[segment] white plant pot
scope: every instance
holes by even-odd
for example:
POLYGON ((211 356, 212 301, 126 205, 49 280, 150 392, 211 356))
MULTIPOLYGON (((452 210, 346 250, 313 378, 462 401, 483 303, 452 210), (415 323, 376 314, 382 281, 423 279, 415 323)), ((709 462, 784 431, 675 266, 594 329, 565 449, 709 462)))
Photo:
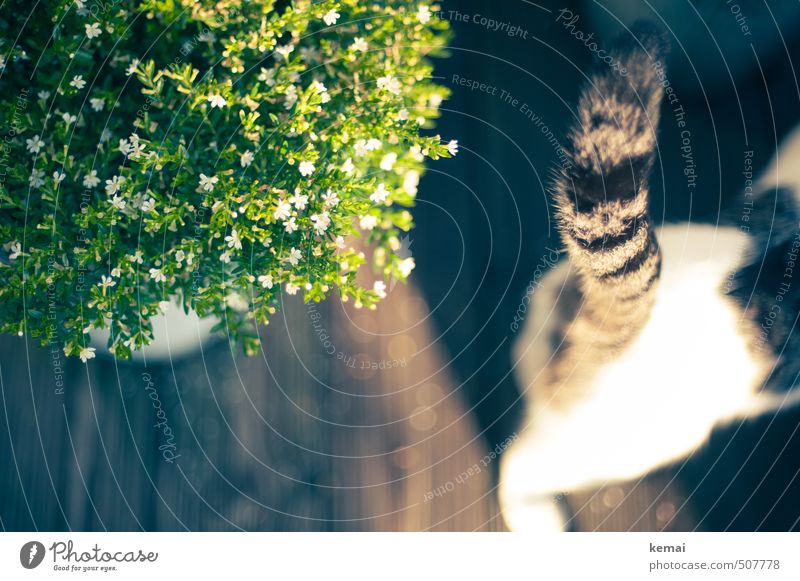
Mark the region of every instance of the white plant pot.
MULTIPOLYGON (((211 330, 218 320, 212 317, 200 319, 194 311, 185 314, 181 306, 173 302, 166 310, 165 314, 156 316, 151 319, 154 340, 151 344, 141 349, 134 351, 132 357, 134 361, 142 361, 158 363, 194 354, 213 336, 211 330)), ((110 356, 107 346, 110 333, 109 329, 93 330, 90 334, 92 346, 96 348, 97 352, 110 356)))

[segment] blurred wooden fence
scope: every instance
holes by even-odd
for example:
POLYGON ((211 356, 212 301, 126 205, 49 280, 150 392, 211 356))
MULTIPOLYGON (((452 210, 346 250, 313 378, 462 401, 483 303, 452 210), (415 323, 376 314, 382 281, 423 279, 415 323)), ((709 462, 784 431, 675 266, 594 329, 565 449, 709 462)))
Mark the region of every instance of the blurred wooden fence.
MULTIPOLYGON (((19 338, 0 338, 1 411, 0 426, 0 524, 7 530, 390 530, 503 530, 494 494, 496 461, 484 458, 487 453, 430 322, 425 304, 413 287, 398 285, 377 312, 344 309, 338 301, 310 307, 292 299, 264 333, 264 355, 248 358, 222 338, 194 356, 162 365, 137 365, 100 357, 87 365, 63 358, 64 394, 57 395, 52 354, 19 338), (160 420, 153 399, 164 411, 160 420), (165 425, 174 437, 165 438, 165 425)), ((579 529, 656 529, 688 523, 672 519, 679 504, 659 483, 616 488, 570 499, 579 529)))

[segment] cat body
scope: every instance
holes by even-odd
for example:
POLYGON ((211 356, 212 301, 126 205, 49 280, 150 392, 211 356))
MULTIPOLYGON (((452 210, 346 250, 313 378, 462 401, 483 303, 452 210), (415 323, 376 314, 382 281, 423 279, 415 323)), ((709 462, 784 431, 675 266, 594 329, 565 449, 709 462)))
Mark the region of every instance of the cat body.
MULTIPOLYGON (((703 444, 717 425, 793 405, 799 394, 791 390, 800 367, 790 356, 798 306, 793 262, 800 245, 798 200, 791 188, 793 181, 779 172, 788 165, 782 152, 752 193, 745 227, 735 214, 718 225, 683 223, 653 227, 648 214, 648 178, 658 150, 655 138, 662 89, 653 65, 663 56, 664 41, 656 31, 639 28, 637 45, 619 44, 613 51, 627 65, 628 78, 603 69, 594 75, 579 101, 579 121, 570 134, 571 167, 561 171, 553 188, 556 216, 568 257, 547 274, 533 293, 531 311, 513 350, 515 374, 524 394, 526 413, 518 438, 502 458, 500 496, 504 519, 511 530, 563 529, 565 518, 554 498, 561 494, 637 478, 656 468, 683 459, 703 444)), ((798 149, 799 139, 786 150, 798 149)))

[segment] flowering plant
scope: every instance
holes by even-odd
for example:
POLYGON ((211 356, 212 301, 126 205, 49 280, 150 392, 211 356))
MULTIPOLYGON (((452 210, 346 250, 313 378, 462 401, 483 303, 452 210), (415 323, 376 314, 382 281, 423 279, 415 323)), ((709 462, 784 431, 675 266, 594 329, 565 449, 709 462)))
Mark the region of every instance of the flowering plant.
POLYGON ((95 355, 86 335, 93 329, 110 329, 109 350, 122 359, 152 340, 151 319, 172 302, 220 320, 219 327, 240 340, 248 354, 259 348, 255 323, 266 324, 285 294, 302 293, 306 301, 320 301, 335 289, 343 299, 371 309, 386 293, 385 279, 405 280, 415 263, 397 253, 400 233, 413 226, 410 212, 425 159, 453 156, 458 145, 423 133, 448 91, 430 81, 431 66, 425 57, 441 52, 448 26, 425 6, 408 1, 310 0, 69 0, 31 5, 11 0, 0 11, 0 117, 5 133, 0 145, 0 331, 30 335, 86 360, 95 355), (376 281, 364 288, 355 275, 367 259, 356 238, 371 247, 376 281))

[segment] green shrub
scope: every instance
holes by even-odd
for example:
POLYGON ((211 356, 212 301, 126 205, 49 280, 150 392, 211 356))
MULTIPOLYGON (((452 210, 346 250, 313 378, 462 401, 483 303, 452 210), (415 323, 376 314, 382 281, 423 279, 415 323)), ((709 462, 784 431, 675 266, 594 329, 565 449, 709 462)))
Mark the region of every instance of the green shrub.
POLYGON ((255 323, 265 324, 281 302, 282 291, 318 302, 335 290, 346 300, 371 309, 385 294, 384 279, 406 279, 414 260, 398 255, 399 235, 413 226, 410 213, 425 158, 449 157, 457 145, 423 133, 448 91, 432 82, 428 56, 442 51, 447 25, 427 8, 405 0, 336 0, 280 2, 265 0, 78 0, 32 3, 11 0, 0 7, 0 112, 3 134, 0 156, 0 331, 29 335, 85 360, 94 356, 87 334, 94 328, 110 328, 109 349, 123 359, 152 339, 151 319, 174 301, 202 316, 212 316, 251 353, 259 348, 255 323), (365 289, 356 282, 356 272, 364 262, 371 262, 379 280, 365 289), (358 236, 373 250, 370 260, 353 244, 358 236))

